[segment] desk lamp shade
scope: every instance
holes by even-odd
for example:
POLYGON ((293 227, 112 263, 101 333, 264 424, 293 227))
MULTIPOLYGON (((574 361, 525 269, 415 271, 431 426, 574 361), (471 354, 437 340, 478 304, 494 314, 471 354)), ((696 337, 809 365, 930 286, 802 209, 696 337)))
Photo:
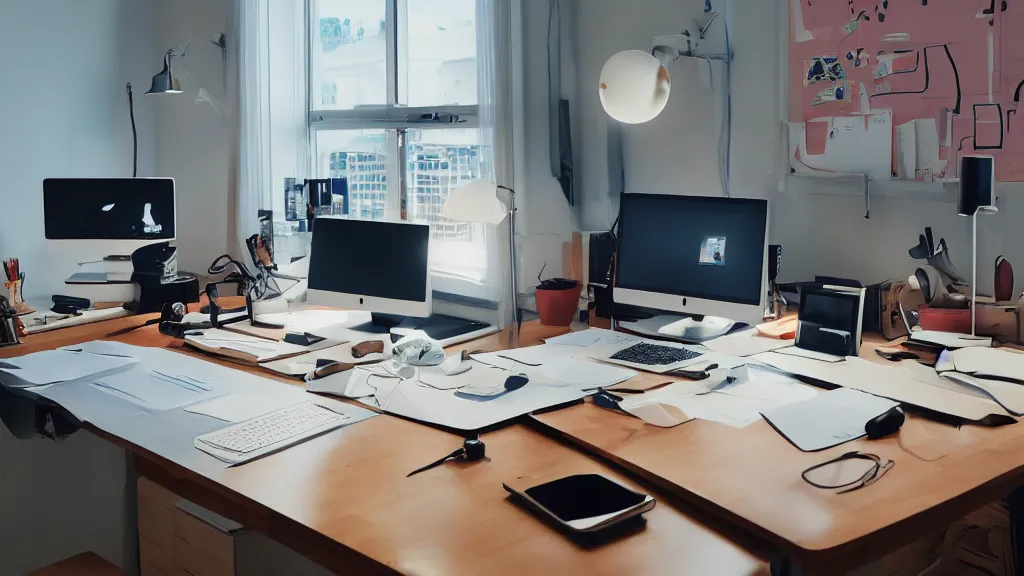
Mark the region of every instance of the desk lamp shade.
POLYGON ((484 180, 477 180, 457 187, 452 191, 442 207, 441 216, 455 221, 488 224, 500 224, 509 213, 509 209, 497 198, 497 186, 492 182, 484 180))
POLYGON ((994 160, 992 156, 963 156, 961 160, 960 181, 960 191, 958 205, 958 214, 966 216, 972 216, 979 212, 996 212, 994 188, 995 187, 994 160))
POLYGON ((636 50, 627 50, 614 55, 603 66, 600 76, 599 94, 602 105, 607 114, 617 121, 628 124, 638 124, 647 122, 658 116, 664 109, 669 99, 671 88, 670 78, 667 69, 656 57, 647 52, 636 50))
POLYGON ((173 74, 171 60, 174 55, 174 51, 170 50, 165 54, 163 67, 162 71, 152 77, 151 89, 146 94, 177 94, 182 92, 179 80, 173 74))

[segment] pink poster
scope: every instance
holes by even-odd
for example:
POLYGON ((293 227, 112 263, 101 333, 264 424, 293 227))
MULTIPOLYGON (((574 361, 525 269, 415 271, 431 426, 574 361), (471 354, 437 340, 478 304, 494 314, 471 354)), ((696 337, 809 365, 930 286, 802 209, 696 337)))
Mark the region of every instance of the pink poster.
POLYGON ((1024 91, 1024 0, 791 0, 790 71, 790 118, 797 128, 790 131, 798 144, 791 144, 791 160, 798 171, 812 172, 822 165, 838 172, 858 147, 892 146, 892 178, 930 180, 955 179, 960 154, 992 154, 996 159, 996 178, 1001 181, 1024 181, 1024 117, 1017 119, 1017 108, 1024 91), (891 113, 892 137, 854 140, 837 128, 827 129, 824 150, 820 144, 821 122, 848 125, 852 118, 891 113))

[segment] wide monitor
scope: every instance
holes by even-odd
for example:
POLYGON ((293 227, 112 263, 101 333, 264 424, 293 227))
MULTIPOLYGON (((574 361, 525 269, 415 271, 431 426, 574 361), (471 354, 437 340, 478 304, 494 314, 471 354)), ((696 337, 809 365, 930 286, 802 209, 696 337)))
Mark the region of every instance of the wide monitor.
POLYGON ((430 232, 428 225, 318 217, 315 222, 311 246, 307 299, 309 303, 350 310, 363 310, 377 313, 416 317, 428 317, 431 313, 431 292, 428 263, 430 232))
POLYGON ((172 178, 52 178, 43 180, 44 220, 45 238, 53 240, 174 240, 176 235, 175 184, 172 178))
POLYGON ((709 316, 754 324, 762 321, 767 288, 767 259, 768 205, 767 200, 675 195, 624 194, 621 199, 616 272, 613 296, 616 303, 699 316, 709 316))

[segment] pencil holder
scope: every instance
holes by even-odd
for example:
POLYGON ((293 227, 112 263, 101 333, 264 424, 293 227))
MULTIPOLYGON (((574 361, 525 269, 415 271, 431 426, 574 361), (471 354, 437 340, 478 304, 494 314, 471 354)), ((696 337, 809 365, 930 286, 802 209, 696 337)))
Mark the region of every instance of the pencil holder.
POLYGON ((22 290, 22 281, 20 279, 4 283, 9 293, 9 300, 10 304, 18 315, 28 314, 35 311, 25 302, 22 290))

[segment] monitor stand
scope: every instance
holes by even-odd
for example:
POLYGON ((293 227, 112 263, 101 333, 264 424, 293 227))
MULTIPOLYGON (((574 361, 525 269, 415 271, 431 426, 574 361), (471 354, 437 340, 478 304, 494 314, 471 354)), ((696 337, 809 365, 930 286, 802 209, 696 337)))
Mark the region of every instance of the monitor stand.
POLYGON ((391 329, 399 326, 411 320, 420 320, 400 315, 379 313, 371 313, 371 321, 363 324, 352 327, 352 330, 365 333, 374 334, 389 334, 391 329))
POLYGON ((665 325, 658 329, 659 334, 673 338, 693 342, 704 342, 729 333, 737 323, 725 318, 710 316, 698 316, 694 315, 665 325))

